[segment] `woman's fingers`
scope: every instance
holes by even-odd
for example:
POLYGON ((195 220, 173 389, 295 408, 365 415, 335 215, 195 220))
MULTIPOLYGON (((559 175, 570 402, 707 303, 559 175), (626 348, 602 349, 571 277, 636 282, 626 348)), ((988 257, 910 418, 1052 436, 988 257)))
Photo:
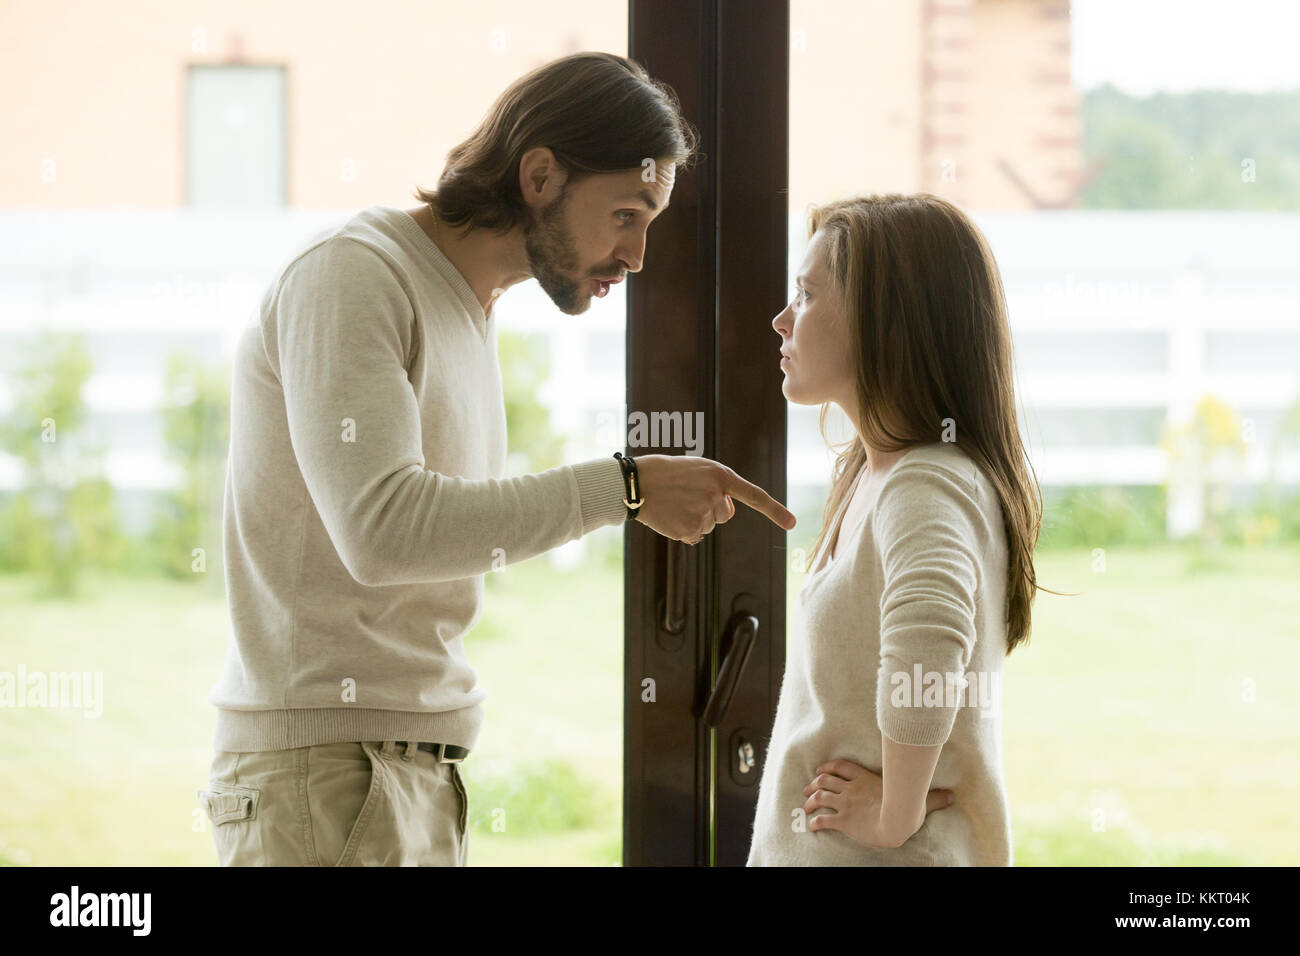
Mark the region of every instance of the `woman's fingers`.
POLYGON ((850 761, 842 759, 836 759, 824 763, 816 768, 817 773, 824 773, 833 774, 846 780, 851 780, 864 773, 870 772, 850 761))
POLYGON ((818 774, 804 789, 803 794, 807 796, 820 789, 835 793, 842 793, 847 783, 844 779, 828 774, 818 774))
POLYGON ((927 814, 935 810, 946 808, 952 803, 953 797, 952 790, 940 789, 928 791, 926 802, 926 812, 927 814))
POLYGON ((841 808, 842 795, 831 791, 817 789, 809 796, 804 805, 805 814, 812 814, 815 810, 824 808, 833 810, 838 814, 841 808))

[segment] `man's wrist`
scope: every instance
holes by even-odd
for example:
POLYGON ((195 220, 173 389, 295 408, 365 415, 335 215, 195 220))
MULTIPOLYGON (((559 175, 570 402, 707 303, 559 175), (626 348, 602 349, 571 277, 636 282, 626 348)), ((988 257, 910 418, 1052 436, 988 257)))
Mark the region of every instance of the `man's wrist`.
POLYGON ((626 520, 632 520, 639 517, 639 511, 644 502, 640 486, 640 480, 637 466, 633 457, 624 455, 620 452, 615 452, 613 457, 618 462, 625 485, 625 494, 622 502, 627 509, 626 520))
POLYGON ((619 464, 611 457, 603 457, 572 465, 578 484, 584 534, 596 528, 626 521, 626 506, 621 502, 626 492, 619 464))

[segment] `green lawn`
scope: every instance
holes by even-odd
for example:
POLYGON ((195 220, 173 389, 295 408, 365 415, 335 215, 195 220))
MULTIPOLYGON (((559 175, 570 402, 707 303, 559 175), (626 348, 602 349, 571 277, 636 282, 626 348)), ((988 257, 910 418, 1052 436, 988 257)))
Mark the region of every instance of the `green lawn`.
MULTIPOLYGON (((1019 864, 1295 864, 1300 839, 1288 823, 1300 776, 1300 715, 1289 679, 1300 663, 1300 549, 1230 551, 1224 568, 1195 572, 1175 549, 1107 552, 1107 571, 1094 574, 1088 551, 1040 553, 1039 584, 1083 596, 1038 595, 1033 639, 1009 658, 1004 686, 1005 764, 1019 864)), ((0 859, 40 865, 209 865, 215 860, 194 793, 206 783, 214 713, 204 700, 220 667, 229 628, 222 595, 183 583, 98 576, 76 603, 34 599, 29 579, 0 577, 0 670, 103 671, 105 704, 99 720, 56 709, 0 710, 0 859)), ((466 644, 489 698, 481 746, 464 768, 472 804, 471 865, 533 863, 614 864, 620 860, 622 597, 616 568, 557 573, 541 558, 500 571, 489 583, 486 614, 466 644), (493 810, 504 811, 505 832, 492 831, 493 810)), ((789 602, 792 613, 802 578, 791 576, 789 602)))

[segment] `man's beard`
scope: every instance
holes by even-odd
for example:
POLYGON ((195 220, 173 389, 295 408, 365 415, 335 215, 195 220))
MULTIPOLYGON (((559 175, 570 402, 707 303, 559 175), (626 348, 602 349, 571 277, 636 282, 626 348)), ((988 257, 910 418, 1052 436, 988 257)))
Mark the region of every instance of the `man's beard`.
POLYGON ((568 275, 577 269, 577 251, 564 223, 565 196, 562 192, 525 228, 524 245, 532 273, 541 287, 560 310, 569 315, 581 314, 589 304, 583 297, 585 282, 574 282, 568 275))

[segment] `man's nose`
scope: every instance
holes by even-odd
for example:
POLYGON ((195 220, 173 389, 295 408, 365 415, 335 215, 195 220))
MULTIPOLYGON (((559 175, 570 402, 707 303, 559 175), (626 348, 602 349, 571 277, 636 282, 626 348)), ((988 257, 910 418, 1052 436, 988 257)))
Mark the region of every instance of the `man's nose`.
POLYGON ((641 271, 643 263, 645 244, 645 238, 643 234, 636 242, 621 246, 616 257, 620 262, 624 263, 627 272, 634 273, 641 271))

